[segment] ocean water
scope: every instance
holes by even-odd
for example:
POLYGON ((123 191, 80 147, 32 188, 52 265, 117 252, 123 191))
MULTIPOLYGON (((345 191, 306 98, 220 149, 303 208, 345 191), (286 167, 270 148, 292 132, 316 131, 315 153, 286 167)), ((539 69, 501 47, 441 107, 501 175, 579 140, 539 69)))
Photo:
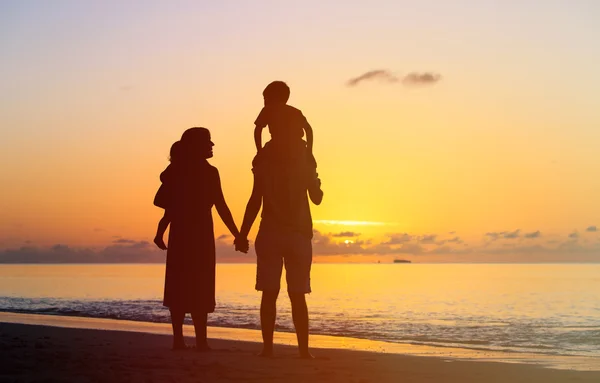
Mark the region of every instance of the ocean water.
MULTIPOLYGON (((391 342, 553 355, 574 355, 600 357, 600 264, 315 264, 312 273, 313 293, 307 296, 311 321, 311 333, 334 335, 391 342)), ((161 305, 164 273, 164 265, 0 265, 0 311, 122 319, 152 322, 169 322, 168 310, 161 305)), ((217 311, 209 316, 209 326, 259 329, 260 293, 254 291, 255 266, 251 264, 219 264, 217 268, 217 311)), ((278 304, 277 331, 293 331, 289 301, 283 287, 278 304)))

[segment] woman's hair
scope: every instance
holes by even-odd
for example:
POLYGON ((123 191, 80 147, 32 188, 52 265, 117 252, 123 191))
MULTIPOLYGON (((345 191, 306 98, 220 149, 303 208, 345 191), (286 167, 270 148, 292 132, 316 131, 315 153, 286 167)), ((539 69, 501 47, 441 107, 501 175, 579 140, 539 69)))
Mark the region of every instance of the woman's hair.
POLYGON ((186 130, 182 135, 179 146, 177 150, 181 158, 185 161, 197 159, 198 156, 203 154, 198 150, 198 145, 211 142, 210 132, 208 129, 201 127, 194 127, 186 130))
POLYGON ((206 140, 210 140, 210 132, 208 129, 201 127, 193 127, 188 129, 182 134, 181 141, 185 143, 190 142, 196 142, 206 140))
POLYGON ((182 153, 182 146, 181 141, 177 141, 172 144, 172 145, 170 149, 170 153, 169 160, 172 163, 180 162, 181 161, 182 153))

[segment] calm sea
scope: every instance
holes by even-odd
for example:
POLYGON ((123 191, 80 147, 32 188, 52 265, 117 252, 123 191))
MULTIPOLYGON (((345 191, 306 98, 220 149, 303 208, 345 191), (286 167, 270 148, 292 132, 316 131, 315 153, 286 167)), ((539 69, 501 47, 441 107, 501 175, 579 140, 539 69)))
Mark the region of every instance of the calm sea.
MULTIPOLYGON (((475 349, 564 355, 600 356, 600 264, 315 264, 312 273, 313 293, 307 297, 311 318, 311 331, 315 333, 404 343, 459 347, 475 349)), ((154 322, 168 322, 168 311, 161 306, 164 272, 164 265, 0 265, 0 311, 124 319, 154 322)), ((217 311, 209 316, 209 325, 257 329, 260 294, 254 291, 255 266, 251 264, 219 264, 217 270, 217 311)), ((289 300, 282 292, 279 303, 278 331, 293 331, 289 300)))

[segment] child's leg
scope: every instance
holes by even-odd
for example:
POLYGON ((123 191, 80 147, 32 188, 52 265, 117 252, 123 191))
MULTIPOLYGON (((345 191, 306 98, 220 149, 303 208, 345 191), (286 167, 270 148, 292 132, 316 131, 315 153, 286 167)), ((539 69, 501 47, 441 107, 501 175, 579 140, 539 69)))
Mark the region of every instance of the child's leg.
POLYGON ((301 141, 300 149, 302 152, 302 154, 305 158, 309 166, 310 167, 314 169, 316 171, 317 164, 311 148, 309 146, 306 141, 302 140, 301 141))
POLYGON ((315 158, 311 150, 307 147, 306 150, 306 159, 308 163, 308 165, 316 174, 317 163, 315 158))
POLYGON ((207 312, 193 312, 192 316, 196 337, 196 347, 198 351, 206 351, 210 350, 207 341, 207 312))
POLYGON ((185 349, 186 347, 183 336, 183 324, 186 313, 171 309, 170 311, 171 315, 171 319, 173 332, 173 350, 185 349))
POLYGON ((317 166, 317 164, 316 160, 314 156, 311 152, 308 152, 308 158, 309 166, 310 166, 316 170, 317 166))

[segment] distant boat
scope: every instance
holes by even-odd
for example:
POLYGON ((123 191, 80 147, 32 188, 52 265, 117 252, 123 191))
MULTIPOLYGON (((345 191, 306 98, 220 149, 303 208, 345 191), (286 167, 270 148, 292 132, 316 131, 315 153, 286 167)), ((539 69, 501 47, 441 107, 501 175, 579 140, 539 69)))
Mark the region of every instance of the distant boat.
POLYGON ((392 262, 395 263, 411 263, 411 261, 409 260, 396 259, 392 262))

